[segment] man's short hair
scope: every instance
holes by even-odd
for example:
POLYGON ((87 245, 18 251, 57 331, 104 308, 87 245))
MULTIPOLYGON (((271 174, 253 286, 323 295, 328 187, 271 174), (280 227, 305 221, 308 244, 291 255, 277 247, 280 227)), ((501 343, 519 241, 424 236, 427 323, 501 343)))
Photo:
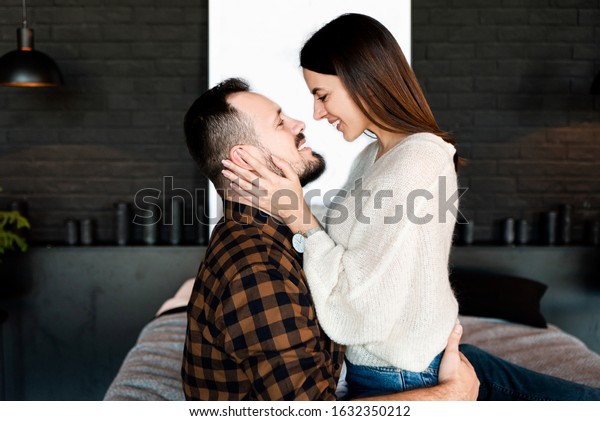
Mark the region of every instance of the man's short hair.
POLYGON ((184 124, 185 137, 189 152, 198 165, 202 173, 210 179, 217 189, 224 187, 226 181, 221 174, 223 167, 221 160, 229 158, 229 153, 232 147, 239 144, 259 145, 253 122, 250 118, 231 106, 227 99, 233 94, 250 91, 250 87, 244 80, 237 78, 231 78, 222 82, 205 92, 194 102, 185 115, 184 124))

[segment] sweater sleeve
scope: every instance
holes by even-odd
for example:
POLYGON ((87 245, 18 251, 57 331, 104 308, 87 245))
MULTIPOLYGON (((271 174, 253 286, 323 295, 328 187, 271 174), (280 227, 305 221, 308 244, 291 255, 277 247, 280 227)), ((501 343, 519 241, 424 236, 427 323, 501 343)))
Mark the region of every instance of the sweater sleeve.
MULTIPOLYGON (((408 293, 411 288, 423 288, 419 283, 419 273, 428 270, 429 260, 448 258, 431 252, 422 246, 423 239, 430 238, 434 241, 444 241, 439 220, 440 182, 456 189, 456 178, 452 157, 453 147, 435 140, 429 135, 398 146, 382 157, 375 168, 362 178, 363 199, 357 200, 357 191, 338 205, 353 206, 345 219, 340 217, 335 227, 328 225, 328 232, 336 231, 339 236, 348 240, 337 244, 327 232, 318 232, 307 239, 304 261, 304 267, 321 326, 334 341, 346 345, 364 345, 385 340, 403 313, 409 311, 426 311, 408 293)), ((446 223, 454 226, 455 218, 446 216, 446 223)))

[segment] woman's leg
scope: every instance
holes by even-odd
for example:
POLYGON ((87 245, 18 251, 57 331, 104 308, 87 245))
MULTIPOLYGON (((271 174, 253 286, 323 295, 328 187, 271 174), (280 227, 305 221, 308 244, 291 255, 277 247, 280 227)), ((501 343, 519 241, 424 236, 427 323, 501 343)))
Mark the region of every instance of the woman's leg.
POLYGON ((459 349, 464 354, 474 367, 480 382, 480 388, 478 400, 542 400, 563 401, 600 400, 600 389, 574 383, 569 381, 535 372, 521 367, 495 356, 481 349, 471 345, 460 345, 459 349))

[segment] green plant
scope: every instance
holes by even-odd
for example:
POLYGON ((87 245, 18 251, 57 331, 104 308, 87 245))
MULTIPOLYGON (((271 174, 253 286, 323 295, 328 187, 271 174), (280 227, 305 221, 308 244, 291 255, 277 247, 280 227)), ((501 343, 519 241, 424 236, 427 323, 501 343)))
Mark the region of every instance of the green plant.
POLYGON ((14 250, 16 246, 23 252, 27 250, 27 244, 25 238, 19 235, 17 230, 25 228, 29 229, 30 225, 27 219, 17 211, 0 211, 0 254, 4 254, 5 251, 10 250, 14 250))

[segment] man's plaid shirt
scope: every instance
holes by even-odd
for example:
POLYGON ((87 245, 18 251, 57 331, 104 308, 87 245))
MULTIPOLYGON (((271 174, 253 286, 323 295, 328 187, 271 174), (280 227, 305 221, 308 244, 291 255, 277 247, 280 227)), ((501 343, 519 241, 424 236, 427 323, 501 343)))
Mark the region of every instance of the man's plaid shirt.
POLYGON ((224 217, 214 229, 204 260, 200 267, 188 308, 188 322, 182 371, 184 390, 187 399, 202 400, 333 400, 343 360, 343 348, 331 341, 319 327, 313 303, 302 268, 302 257, 292 247, 290 230, 267 215, 252 207, 225 201, 224 217))

